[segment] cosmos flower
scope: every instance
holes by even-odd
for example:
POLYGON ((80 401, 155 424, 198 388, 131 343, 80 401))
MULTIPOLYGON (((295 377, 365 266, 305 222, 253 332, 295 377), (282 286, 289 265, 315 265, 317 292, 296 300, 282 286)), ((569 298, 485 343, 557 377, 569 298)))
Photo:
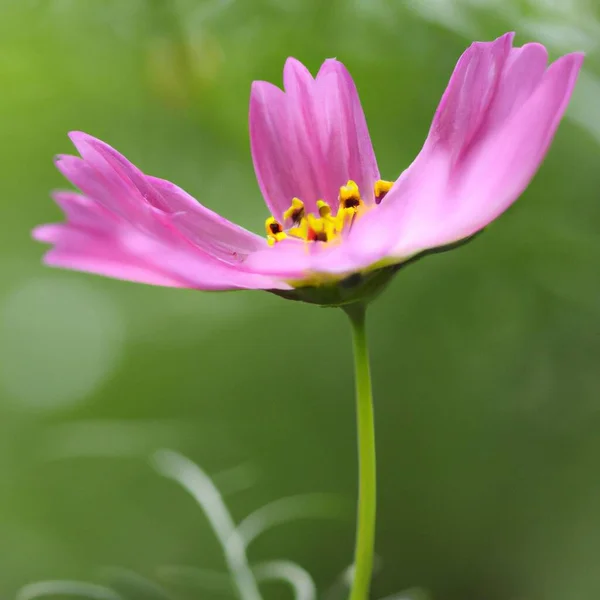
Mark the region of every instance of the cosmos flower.
POLYGON ((65 223, 40 226, 33 231, 35 239, 54 245, 45 256, 46 264, 150 284, 206 290, 261 289, 321 304, 343 304, 364 296, 380 286, 399 266, 427 252, 470 238, 506 210, 526 188, 542 161, 570 99, 584 57, 578 53, 566 55, 548 66, 546 49, 538 43, 512 48, 513 33, 492 42, 473 42, 459 60, 437 110, 424 145, 412 164, 394 180, 382 180, 354 81, 338 60, 325 60, 315 79, 298 60, 288 58, 283 71, 284 90, 262 80, 252 84, 249 119, 252 156, 260 189, 271 214, 262 237, 229 222, 168 181, 145 175, 110 146, 84 133, 69 134, 81 157, 59 156, 56 166, 81 193, 62 191, 53 196, 68 218, 65 223))

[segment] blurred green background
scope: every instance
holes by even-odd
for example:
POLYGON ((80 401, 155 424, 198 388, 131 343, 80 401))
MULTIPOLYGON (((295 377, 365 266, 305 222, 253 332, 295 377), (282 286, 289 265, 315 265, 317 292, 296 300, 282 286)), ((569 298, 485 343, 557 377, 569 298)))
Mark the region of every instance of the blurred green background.
MULTIPOLYGON (((599 13, 593 0, 426 1, 359 0, 0 0, 0 490, 0 598, 12 598, 25 583, 52 578, 107 582, 107 567, 116 567, 164 585, 180 598, 224 598, 164 579, 163 565, 189 565, 223 572, 223 556, 204 516, 185 491, 152 470, 148 459, 156 448, 169 447, 184 453, 215 477, 236 520, 280 497, 321 492, 340 497, 332 518, 294 521, 265 532, 250 548, 250 561, 287 558, 309 570, 321 591, 328 589, 352 559, 356 478, 353 390, 349 333, 341 312, 288 302, 264 293, 213 294, 147 287, 41 267, 42 247, 28 238, 32 226, 62 219, 47 193, 66 184, 51 162, 54 154, 73 151, 65 134, 77 128, 106 140, 147 172, 178 183, 208 206, 260 233, 266 214, 253 173, 247 133, 248 95, 252 79, 280 81, 285 57, 296 56, 315 72, 323 59, 335 56, 348 66, 357 82, 384 178, 394 179, 418 151, 455 62, 468 43, 516 29, 518 44, 535 39, 547 44, 553 57, 566 51, 587 50, 588 58, 575 96, 543 168, 518 204, 474 242, 449 254, 431 257, 401 272, 372 309, 370 318, 379 458, 378 572, 373 585, 373 599, 418 585, 440 600, 582 600, 600 598, 600 108, 599 13)), ((266 598, 292 598, 283 584, 264 586, 266 598)))

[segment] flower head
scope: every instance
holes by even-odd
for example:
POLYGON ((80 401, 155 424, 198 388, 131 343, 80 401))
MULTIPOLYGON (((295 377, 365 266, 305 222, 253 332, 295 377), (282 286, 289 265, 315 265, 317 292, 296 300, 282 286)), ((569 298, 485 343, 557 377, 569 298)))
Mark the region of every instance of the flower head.
POLYGON ((513 34, 507 34, 492 42, 474 42, 459 60, 437 110, 424 145, 413 163, 392 182, 381 178, 357 91, 348 70, 337 60, 326 60, 315 78, 296 59, 288 59, 284 68, 284 90, 261 80, 252 85, 249 117, 252 155, 258 182, 271 216, 265 221, 265 237, 258 236, 224 219, 169 182, 144 174, 107 144, 80 132, 70 135, 81 157, 60 156, 56 166, 82 193, 56 192, 53 197, 67 215, 67 223, 37 227, 33 237, 54 246, 44 257, 47 264, 152 284, 209 290, 262 289, 321 304, 345 304, 379 289, 395 269, 424 253, 449 246, 470 238, 507 209, 526 188, 542 161, 567 106, 583 59, 582 53, 568 54, 548 66, 545 47, 534 43, 512 48, 513 34))

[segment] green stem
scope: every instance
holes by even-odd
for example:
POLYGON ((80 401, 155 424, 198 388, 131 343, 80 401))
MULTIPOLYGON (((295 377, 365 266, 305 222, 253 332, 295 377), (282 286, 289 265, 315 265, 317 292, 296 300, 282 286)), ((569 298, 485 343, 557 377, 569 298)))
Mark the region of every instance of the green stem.
POLYGON ((349 600, 368 600, 373 567, 376 509, 376 470, 374 421, 370 371, 365 322, 366 306, 362 304, 354 304, 344 308, 351 321, 354 353, 359 467, 359 490, 357 520, 357 531, 354 561, 354 577, 349 600))

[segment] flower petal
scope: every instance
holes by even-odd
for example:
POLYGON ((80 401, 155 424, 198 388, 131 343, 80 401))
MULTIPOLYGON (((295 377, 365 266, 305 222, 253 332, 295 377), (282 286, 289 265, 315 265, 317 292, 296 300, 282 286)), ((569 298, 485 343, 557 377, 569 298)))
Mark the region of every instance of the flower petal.
POLYGON ((34 231, 34 238, 55 245, 44 258, 48 264, 152 284, 213 290, 230 289, 288 289, 290 285, 241 267, 248 254, 267 246, 263 239, 231 223, 200 205, 182 190, 166 181, 146 176, 109 146, 84 134, 75 134, 74 138, 84 158, 62 157, 58 164, 68 178, 83 191, 84 195, 61 191, 53 196, 68 217, 65 224, 41 226, 34 231))
POLYGON ((60 224, 43 225, 34 229, 33 236, 37 241, 55 245, 44 257, 45 264, 76 270, 84 271, 135 282, 172 287, 186 287, 183 281, 177 280, 130 252, 120 244, 113 243, 119 238, 114 232, 119 228, 118 219, 100 205, 74 192, 56 192, 54 198, 68 218, 68 223, 60 224))
POLYGON ((341 185, 345 185, 348 179, 356 181, 364 201, 368 204, 374 204, 374 182, 379 179, 379 172, 366 121, 355 85, 349 72, 341 62, 330 58, 324 62, 316 78, 318 103, 322 107, 320 115, 322 120, 320 127, 322 149, 327 167, 327 176, 325 180, 326 189, 324 196, 332 201, 336 199, 341 185))
POLYGON ((542 46, 531 44, 514 50, 509 45, 512 35, 507 34, 492 43, 474 43, 460 59, 435 116, 429 135, 421 152, 410 167, 401 175, 381 205, 361 219, 353 230, 346 253, 378 260, 388 257, 404 259, 429 248, 446 245, 472 235, 487 225, 511 205, 524 190, 540 165, 567 106, 584 56, 577 53, 565 56, 546 69, 546 53, 542 46))
POLYGON ((251 92, 249 121, 252 156, 255 170, 260 188, 271 213, 279 220, 283 219, 283 214, 291 204, 293 197, 302 198, 309 210, 315 210, 317 183, 311 165, 321 161, 320 157, 315 157, 305 136, 299 140, 289 100, 282 90, 267 82, 258 81, 253 83, 251 92))
MULTIPOLYGON (((122 189, 127 193, 133 203, 140 199, 154 207, 167 212, 171 212, 171 207, 165 202, 160 193, 155 190, 140 170, 108 144, 83 132, 75 131, 69 133, 69 137, 87 164, 99 174, 105 175, 107 181, 112 182, 116 185, 120 184, 122 189)), ((114 197, 112 207, 118 199, 114 197)), ((134 212, 138 207, 134 203, 134 212)))
POLYGON ((143 260, 131 255, 125 251, 107 246, 105 239, 97 239, 77 230, 60 225, 42 225, 33 230, 33 236, 37 241, 55 244, 53 248, 46 253, 43 260, 46 265, 101 275, 117 279, 166 287, 188 287, 185 283, 160 272, 155 266, 145 264, 143 260))
POLYGON ((264 239, 234 224, 205 207, 180 188, 165 180, 147 176, 109 145, 82 132, 72 132, 70 136, 83 158, 61 157, 58 164, 63 174, 86 194, 131 222, 151 228, 156 225, 155 209, 165 214, 165 220, 169 220, 182 234, 208 253, 230 263, 236 263, 251 252, 267 246, 264 239))
POLYGON ((289 289, 288 285, 224 262, 220 261, 183 241, 179 235, 166 227, 161 238, 141 230, 87 197, 71 192, 58 192, 53 196, 67 216, 67 223, 41 226, 34 230, 33 235, 36 240, 55 245, 45 257, 45 262, 54 266, 90 272, 126 280, 173 287, 184 287, 209 290, 244 289, 289 289))
POLYGON ((540 83, 547 68, 548 58, 547 50, 543 45, 536 43, 530 43, 518 48, 512 48, 505 62, 502 77, 487 116, 487 124, 488 130, 499 126, 511 116, 515 110, 519 109, 540 83))
POLYGON ((232 264, 238 263, 246 258, 251 253, 268 247, 265 239, 231 222, 205 207, 176 185, 168 181, 150 176, 145 177, 161 195, 172 211, 168 219, 186 238, 210 255, 232 264))
POLYGON ((350 179, 356 180, 367 201, 372 199, 372 188, 379 175, 368 131, 356 89, 349 74, 340 62, 327 60, 315 80, 299 61, 289 58, 284 68, 284 92, 271 84, 259 81, 253 83, 250 101, 250 135, 253 160, 260 188, 273 215, 280 220, 294 197, 299 197, 310 211, 316 211, 316 200, 323 199, 336 207, 339 189, 350 179))
POLYGON ((462 178, 457 178, 452 191, 460 208, 456 213, 455 221, 460 230, 454 232, 454 239, 466 237, 484 227, 508 208, 525 189, 542 162, 569 102, 583 59, 583 54, 571 54, 560 58, 549 67, 538 86, 526 102, 498 129, 482 142, 463 167, 462 178))
POLYGON ((337 244, 306 243, 299 240, 287 239, 266 250, 256 252, 250 255, 242 267, 257 272, 286 281, 301 281, 305 279, 316 280, 322 279, 326 282, 328 274, 337 278, 371 267, 379 258, 364 252, 356 252, 355 246, 347 241, 337 244))
POLYGON ((514 33, 508 33, 493 42, 473 43, 460 58, 434 117, 426 144, 443 146, 450 155, 453 161, 458 161, 481 131, 503 75, 503 69, 510 52, 514 33))

